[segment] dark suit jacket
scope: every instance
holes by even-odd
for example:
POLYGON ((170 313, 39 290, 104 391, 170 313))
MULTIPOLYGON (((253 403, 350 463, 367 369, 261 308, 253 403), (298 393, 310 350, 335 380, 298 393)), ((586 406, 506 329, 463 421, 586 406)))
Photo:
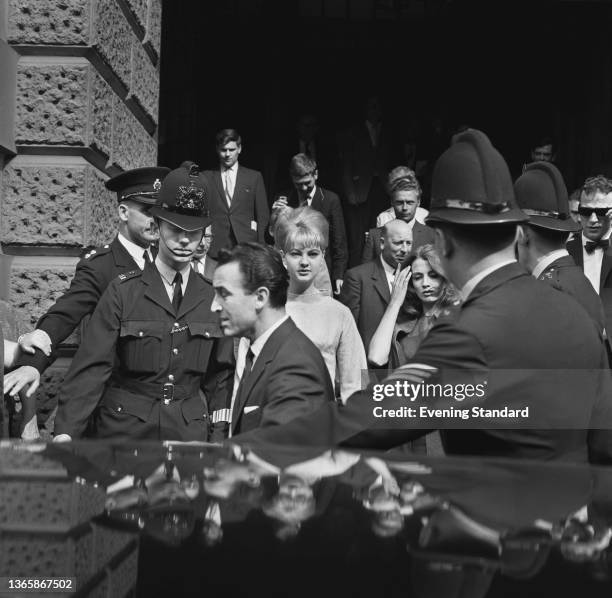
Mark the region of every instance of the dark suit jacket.
MULTIPOLYGON (((600 290, 599 295, 603 308, 605 317, 606 329, 608 335, 612 334, 612 246, 604 254, 602 264, 600 279, 600 290)), ((582 235, 578 234, 566 244, 566 248, 578 266, 583 269, 582 235)))
MULTIPOLYGON (((455 318, 441 318, 436 323, 409 364, 395 371, 384 383, 391 384, 398 382, 455 384, 479 373, 489 381, 487 390, 477 404, 483 408, 529 405, 532 425, 544 420, 541 430, 518 425, 511 429, 487 429, 487 422, 468 420, 464 429, 443 429, 441 433, 446 453, 555 460, 612 462, 612 392, 606 354, 601 334, 585 311, 576 309, 575 300, 537 281, 517 264, 509 264, 486 276, 474 289, 455 318)), ((449 424, 448 420, 437 422, 387 418, 387 425, 374 417, 373 406, 395 409, 407 406, 407 397, 372 399, 373 387, 354 394, 345 406, 325 407, 315 414, 247 438, 251 444, 262 441, 292 444, 341 444, 352 447, 391 448, 428 432, 420 426, 449 424)), ((466 406, 451 399, 446 403, 438 399, 425 398, 410 404, 414 406, 466 406)), ((450 424, 457 428, 458 419, 450 424)))
POLYGON ((275 330, 265 343, 242 387, 237 396, 232 415, 232 434, 236 435, 253 429, 282 424, 298 416, 311 413, 329 401, 334 401, 334 392, 327 368, 319 350, 305 334, 298 329, 290 318, 275 330))
MULTIPOLYGON (((381 238, 384 227, 377 227, 370 230, 364 246, 362 257, 362 265, 379 256, 381 252, 380 245, 381 238)), ((411 251, 413 252, 424 244, 434 244, 434 234, 432 228, 415 221, 413 228, 413 241, 411 251)))
POLYGON ((209 253, 213 258, 217 258, 219 249, 226 247, 231 247, 236 243, 254 241, 263 243, 269 222, 269 210, 264 182, 261 174, 257 171, 239 166, 231 205, 228 206, 219 170, 209 171, 204 171, 203 176, 207 183, 213 238, 209 253))
POLYGON ((379 257, 367 263, 350 269, 345 273, 343 285, 340 296, 340 301, 350 309, 356 322, 367 354, 370 341, 390 301, 390 290, 384 269, 379 257))
MULTIPOLYGON (((43 330, 49 335, 54 349, 70 335, 84 318, 93 312, 97 304, 110 282, 120 274, 139 268, 131 256, 116 237, 109 245, 92 250, 78 262, 74 276, 69 288, 40 319, 36 327, 43 330)), ((37 350, 34 355, 23 354, 17 365, 31 365, 41 373, 55 360, 54 356, 47 358, 42 351, 37 350)))
MULTIPOLYGON (((331 191, 317 187, 310 207, 322 213, 329 223, 329 246, 325 254, 325 258, 332 281, 332 285, 335 286, 335 280, 343 279, 348 260, 348 251, 344 221, 341 204, 338 195, 331 191)), ((289 207, 295 208, 299 207, 299 199, 294 189, 287 194, 287 202, 289 207)))
POLYGON ((590 282, 583 273, 582 269, 578 267, 571 256, 565 256, 556 260, 543 271, 537 279, 547 283, 555 288, 572 296, 581 304, 597 325, 599 330, 603 330, 605 326, 605 321, 603 309, 601 301, 590 282))
POLYGON ((343 190, 349 204, 353 198, 358 205, 364 203, 367 199, 374 175, 380 177, 381 181, 385 180, 388 172, 395 164, 395 159, 398 153, 396 145, 391 137, 390 129, 386 124, 382 123, 377 147, 373 147, 367 126, 364 121, 349 129, 343 136, 341 145, 343 190))

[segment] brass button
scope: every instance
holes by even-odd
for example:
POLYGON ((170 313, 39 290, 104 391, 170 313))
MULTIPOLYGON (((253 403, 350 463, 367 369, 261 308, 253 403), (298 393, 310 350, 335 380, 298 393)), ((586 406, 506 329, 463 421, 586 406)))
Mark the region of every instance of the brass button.
POLYGON ((122 411, 122 407, 120 404, 117 408, 117 411, 120 412, 122 411))
POLYGON ((168 378, 171 382, 174 381, 175 378, 174 375, 170 374, 169 376, 168 374, 168 378))
POLYGON ((205 333, 205 337, 208 338, 210 337, 210 334, 207 330, 205 333))
POLYGON ((175 322, 173 326, 176 328, 177 328, 181 325, 177 322, 175 322))
POLYGON ((173 350, 172 351, 174 355, 177 355, 179 352, 178 348, 173 348, 173 350))
POLYGON ((170 403, 170 399, 164 399, 164 403, 165 405, 169 405, 170 403))
POLYGON ((144 333, 142 332, 144 331, 139 331, 139 336, 142 337, 144 333))

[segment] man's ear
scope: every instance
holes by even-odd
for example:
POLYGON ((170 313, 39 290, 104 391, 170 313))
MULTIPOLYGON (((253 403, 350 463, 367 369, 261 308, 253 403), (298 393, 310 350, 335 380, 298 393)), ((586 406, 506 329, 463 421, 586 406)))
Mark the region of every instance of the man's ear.
POLYGON ((455 251, 455 245, 454 240, 448 232, 441 228, 435 227, 434 230, 434 244, 437 251, 440 256, 446 258, 451 257, 455 251))
POLYGON ((118 211, 119 217, 122 222, 127 222, 128 218, 129 205, 128 207, 128 205, 124 203, 120 203, 118 206, 118 211))
POLYGON ((318 179, 318 169, 315 169, 313 173, 312 174, 315 181, 315 183, 318 179))
POLYGON ((270 292, 268 288, 262 286, 257 289, 254 293, 256 300, 256 308, 258 311, 264 308, 269 302, 270 292))

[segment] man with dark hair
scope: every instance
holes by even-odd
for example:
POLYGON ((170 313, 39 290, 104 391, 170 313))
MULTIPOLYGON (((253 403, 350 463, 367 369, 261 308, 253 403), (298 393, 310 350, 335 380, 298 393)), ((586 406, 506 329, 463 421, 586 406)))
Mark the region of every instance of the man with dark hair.
POLYGON ((516 205, 510 172, 502 157, 481 131, 469 130, 457 136, 454 144, 439 157, 433 175, 431 211, 427 222, 435 229, 436 246, 449 280, 460 289, 464 300, 457 316, 438 320, 409 363, 396 370, 383 382, 351 397, 344 408, 333 406, 280 427, 245 437, 251 446, 257 441, 315 445, 340 444, 353 447, 390 448, 426 434, 432 428, 440 427, 445 453, 553 460, 608 462, 612 461, 612 396, 610 375, 602 335, 585 311, 577 308, 576 300, 536 280, 515 261, 516 226, 528 218, 516 205), (463 394, 470 384, 480 384, 482 393, 463 394), (463 426, 457 412, 467 408, 468 420, 463 426), (414 416, 404 413, 407 404, 415 408, 414 416), (428 414, 427 409, 437 409, 441 412, 428 414))
POLYGON ((205 196, 205 186, 194 163, 185 163, 164 178, 156 205, 150 210, 159 227, 159 250, 154 262, 146 265, 144 271, 136 269, 121 275, 111 282, 95 310, 84 338, 61 388, 55 430, 57 442, 82 436, 90 422, 96 438, 207 441, 209 432, 208 409, 212 401, 227 402, 224 392, 230 393, 233 368, 232 348, 209 313, 213 295, 211 285, 191 268, 191 259, 210 221, 205 196), (204 401, 199 392, 202 387, 205 395, 204 401), (94 422, 89 421, 95 410, 94 422))
POLYGON ((292 157, 289 167, 289 171, 294 188, 292 192, 278 197, 272 207, 272 211, 287 206, 294 208, 306 206, 321 212, 328 222, 329 226, 329 244, 328 249, 325 253, 325 259, 332 282, 334 294, 340 293, 348 259, 348 253, 343 215, 339 197, 335 193, 317 185, 319 175, 316 161, 305 154, 301 153, 292 157))
POLYGON ((603 310, 599 297, 582 271, 576 264, 565 248, 568 234, 579 232, 582 227, 570 217, 567 190, 560 172, 553 164, 545 162, 536 162, 527 166, 522 176, 517 179, 514 185, 517 203, 529 218, 528 223, 520 225, 520 233, 517 246, 519 261, 531 272, 534 277, 573 297, 587 312, 596 323, 599 330, 603 332, 605 325, 603 310))
POLYGON ((242 139, 235 129, 222 129, 216 136, 216 149, 219 159, 219 169, 203 172, 204 176, 207 180, 213 238, 209 254, 215 260, 221 248, 230 248, 239 243, 254 241, 263 242, 269 224, 269 210, 264 182, 261 173, 238 165, 238 158, 242 149, 242 139))
POLYGON ((556 148, 552 136, 548 135, 544 135, 535 139, 531 148, 531 161, 536 162, 540 161, 547 162, 554 162, 556 157, 556 148))
POLYGON ((567 243, 567 250, 578 266, 582 268, 587 278, 600 297, 603 306, 606 322, 606 329, 608 336, 612 333, 612 249, 610 245, 612 210, 612 181, 601 174, 586 180, 582 190, 578 209, 582 226, 582 234, 576 236, 567 243))
POLYGON ((312 413, 325 402, 334 400, 334 392, 327 368, 319 350, 297 327, 285 311, 288 286, 288 275, 279 253, 272 248, 255 243, 244 243, 220 252, 213 282, 215 296, 211 309, 218 314, 221 330, 226 336, 245 337, 251 343, 247 349, 244 342, 238 352, 236 371, 242 371, 240 382, 235 386, 231 404, 231 434, 237 434, 257 428, 282 424, 298 416, 312 413))
MULTIPOLYGON (((408 224, 412 231, 412 251, 416 251, 421 245, 432 244, 434 240, 433 230, 427 226, 422 224, 415 219, 416 212, 420 204, 421 194, 421 188, 414 172, 410 172, 392 182, 389 190, 391 199, 391 206, 394 211, 395 218, 403 221, 408 224)), ((370 229, 363 249, 362 262, 364 264, 379 256, 381 251, 381 238, 383 230, 383 226, 370 229)))

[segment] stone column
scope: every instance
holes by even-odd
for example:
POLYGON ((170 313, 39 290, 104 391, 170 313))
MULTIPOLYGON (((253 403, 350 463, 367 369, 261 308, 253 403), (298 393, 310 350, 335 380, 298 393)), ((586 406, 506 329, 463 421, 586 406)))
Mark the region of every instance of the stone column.
MULTIPOLYGON (((157 164, 157 142, 161 8, 161 0, 2 0, 0 4, 0 67, 13 61, 15 68, 0 68, 0 108, 12 102, 11 127, 6 127, 0 115, 0 239, 5 253, 14 255, 9 295, 24 331, 31 330, 40 316, 69 285, 77 261, 84 248, 107 243, 113 238, 117 223, 116 199, 104 186, 105 179, 123 170, 157 164)), ((64 358, 50 369, 42 391, 53 397, 68 364, 64 358)))

